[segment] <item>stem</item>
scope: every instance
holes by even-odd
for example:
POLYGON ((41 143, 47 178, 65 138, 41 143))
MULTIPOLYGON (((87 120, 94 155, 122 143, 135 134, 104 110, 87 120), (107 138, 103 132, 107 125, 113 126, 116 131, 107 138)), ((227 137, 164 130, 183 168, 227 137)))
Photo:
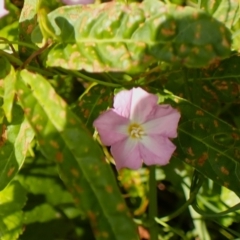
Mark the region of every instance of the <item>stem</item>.
POLYGON ((155 166, 153 165, 154 166, 150 166, 149 187, 149 218, 150 228, 149 226, 150 234, 150 239, 153 240, 158 240, 158 226, 156 221, 155 220, 156 216, 157 218, 157 209, 158 211, 157 204, 157 191, 155 173, 155 166))
POLYGON ((75 74, 74 75, 79 77, 85 80, 92 82, 98 83, 98 84, 107 86, 112 87, 121 87, 121 85, 119 84, 114 83, 106 82, 90 77, 83 74, 77 71, 72 71, 71 73, 75 74))
POLYGON ((184 70, 184 86, 185 92, 187 99, 188 100, 192 102, 192 99, 191 94, 189 89, 188 80, 188 69, 186 68, 184 68, 183 72, 184 70))

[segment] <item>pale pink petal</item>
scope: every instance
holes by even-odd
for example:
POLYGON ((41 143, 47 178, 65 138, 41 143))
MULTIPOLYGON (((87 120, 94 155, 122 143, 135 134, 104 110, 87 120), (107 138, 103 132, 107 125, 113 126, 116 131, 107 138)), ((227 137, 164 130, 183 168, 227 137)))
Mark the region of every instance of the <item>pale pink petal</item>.
POLYGON ((177 130, 178 124, 180 117, 180 113, 175 109, 174 109, 169 105, 159 105, 154 108, 154 110, 149 118, 150 120, 144 123, 143 127, 147 135, 157 134, 162 136, 165 137, 173 138, 177 137, 177 130))
POLYGON ((109 146, 117 142, 122 140, 127 137, 128 137, 127 131, 128 123, 129 125, 129 120, 117 114, 114 110, 111 109, 103 113, 95 120, 93 124, 94 126, 97 130, 100 136, 101 141, 104 145, 109 146))
POLYGON ((114 107, 119 114, 125 117, 130 119, 132 122, 143 123, 146 121, 149 115, 153 109, 157 104, 158 97, 156 95, 150 94, 144 90, 138 87, 139 88, 134 88, 130 90, 125 90, 120 92, 115 96, 114 101, 114 107))
POLYGON ((142 165, 142 160, 140 156, 139 149, 139 143, 137 140, 133 140, 128 138, 128 139, 117 142, 111 146, 111 152, 114 158, 116 165, 117 170, 118 170, 125 167, 127 168, 134 169, 139 169, 142 165))
POLYGON ((0 0, 1 1, 0 4, 0 18, 4 16, 9 13, 5 8, 4 5, 4 0, 0 0))
POLYGON ((146 136, 141 142, 141 144, 139 144, 139 148, 141 157, 146 165, 165 165, 169 162, 172 155, 176 148, 176 146, 167 138, 159 136, 152 136, 150 137, 146 136))

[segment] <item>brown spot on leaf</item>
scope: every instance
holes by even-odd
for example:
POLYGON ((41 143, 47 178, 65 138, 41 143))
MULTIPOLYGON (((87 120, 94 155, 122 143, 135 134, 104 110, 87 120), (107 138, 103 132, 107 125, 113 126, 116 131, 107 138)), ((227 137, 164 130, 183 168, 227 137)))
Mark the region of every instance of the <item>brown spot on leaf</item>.
POLYGON ((50 143, 50 145, 56 149, 60 149, 59 148, 58 142, 57 142, 53 140, 51 140, 50 143))
POLYGON ((150 235, 147 229, 142 226, 138 226, 138 232, 140 239, 150 240, 150 235))
POLYGON ((8 170, 7 175, 9 177, 11 177, 15 170, 15 167, 12 167, 8 170))
POLYGON ((229 175, 229 171, 226 167, 222 166, 220 169, 223 174, 225 175, 229 175))
POLYGON ((83 192, 82 188, 77 184, 74 184, 74 189, 78 192, 76 193, 80 193, 79 194, 83 192))
POLYGON ((230 184, 228 182, 224 182, 224 186, 227 188, 228 188, 230 184))
POLYGON ((112 193, 113 191, 113 189, 111 185, 107 185, 105 188, 108 193, 112 193))
POLYGON ((231 134, 233 139, 235 140, 239 140, 240 138, 239 134, 238 134, 234 132, 231 134))
POLYGON ((0 139, 0 147, 2 147, 5 143, 7 139, 7 133, 6 129, 7 131, 7 127, 4 123, 2 126, 2 131, 0 139))
POLYGON ((206 152, 204 152, 200 157, 198 160, 198 164, 199 166, 203 166, 205 162, 208 158, 208 153, 206 152))
POLYGON ((43 126, 38 124, 37 126, 36 124, 36 128, 37 132, 41 132, 43 130, 43 126))
POLYGON ((190 156, 194 156, 194 155, 193 151, 191 147, 190 146, 187 150, 187 152, 190 156))
POLYGON ((238 159, 240 159, 240 150, 239 149, 235 149, 234 152, 234 156, 238 159))
POLYGON ((203 116, 204 116, 204 112, 201 110, 197 110, 196 113, 196 115, 203 116))
POLYGON ((69 122, 73 125, 74 125, 76 124, 76 120, 72 118, 68 120, 70 121, 69 122))
POLYGON ((109 236, 108 232, 104 231, 105 232, 101 232, 101 236, 104 238, 108 238, 109 236))
POLYGON ((162 27, 161 32, 164 36, 173 36, 175 33, 175 29, 171 29, 163 28, 162 27))
POLYGON ((216 127, 220 126, 219 125, 217 120, 214 120, 214 126, 216 127))
POLYGON ((79 171, 77 169, 73 168, 70 170, 73 176, 77 178, 79 177, 79 171))
POLYGON ((23 110, 26 115, 27 115, 31 112, 31 108, 26 108, 23 110))
POLYGON ((57 152, 56 155, 56 160, 58 163, 62 163, 63 161, 63 156, 62 152, 57 152))
POLYGON ((126 208, 125 204, 123 203, 119 203, 117 206, 117 211, 120 211, 121 212, 125 210, 126 208))

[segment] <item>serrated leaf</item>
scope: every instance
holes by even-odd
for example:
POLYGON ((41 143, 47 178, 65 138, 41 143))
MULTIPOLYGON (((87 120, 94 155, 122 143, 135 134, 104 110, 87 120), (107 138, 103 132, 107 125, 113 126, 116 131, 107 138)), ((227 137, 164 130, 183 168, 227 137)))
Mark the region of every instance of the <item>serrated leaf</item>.
POLYGON ((240 196, 239 184, 240 182, 240 131, 234 128, 225 122, 209 113, 185 100, 175 97, 173 101, 166 101, 178 108, 181 113, 181 118, 178 130, 178 137, 176 141, 177 149, 175 157, 186 162, 195 168, 200 172, 211 179, 215 182, 230 189, 240 196))
POLYGON ((135 226, 128 214, 126 207, 119 191, 112 173, 108 165, 103 160, 103 154, 100 148, 78 118, 71 112, 66 104, 56 93, 49 83, 44 78, 39 75, 24 70, 19 73, 17 84, 18 96, 27 118, 32 127, 35 131, 42 151, 47 158, 56 161, 59 169, 60 176, 63 181, 73 196, 76 204, 88 217, 91 223, 96 239, 114 239, 121 240, 130 239, 128 240, 138 239, 135 226))
POLYGON ((4 190, 0 192, 0 228, 1 240, 13 240, 18 239, 19 235, 22 233, 23 229, 23 214, 21 210, 24 205, 26 201, 26 191, 17 181, 13 181, 10 185, 7 186, 4 190))
POLYGON ((73 109, 76 114, 82 121, 91 132, 95 131, 94 130, 93 125, 93 121, 99 116, 101 112, 106 110, 109 106, 111 106, 113 95, 112 89, 98 85, 93 84, 84 92, 77 103, 77 106, 73 109))
POLYGON ((22 121, 23 114, 20 108, 16 106, 14 108, 14 119, 17 118, 15 121, 10 124, 3 122, 1 125, 0 149, 1 158, 0 161, 0 190, 4 189, 7 185, 14 177, 17 174, 23 163, 27 154, 27 151, 30 144, 34 137, 34 134, 27 121, 25 120, 22 121))
POLYGON ((48 14, 48 20, 54 30, 52 36, 57 36, 59 40, 55 42, 46 55, 46 64, 49 66, 60 67, 75 70, 85 70, 91 72, 115 71, 119 72, 126 71, 134 73, 142 72, 152 63, 159 61, 182 64, 189 67, 198 67, 205 66, 219 58, 224 58, 228 56, 230 52, 231 40, 231 35, 228 29, 222 24, 203 11, 188 7, 182 8, 172 5, 168 6, 159 1, 144 1, 142 4, 136 3, 125 4, 117 2, 104 3, 99 5, 77 6, 68 6, 59 8, 48 14))

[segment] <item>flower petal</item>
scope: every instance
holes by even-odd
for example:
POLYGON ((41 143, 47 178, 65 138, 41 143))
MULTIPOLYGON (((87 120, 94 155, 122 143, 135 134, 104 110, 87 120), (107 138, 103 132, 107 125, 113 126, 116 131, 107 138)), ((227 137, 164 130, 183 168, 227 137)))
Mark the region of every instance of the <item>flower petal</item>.
POLYGON ((166 165, 169 161, 172 155, 176 148, 176 146, 167 138, 160 136, 150 136, 152 137, 145 136, 139 147, 141 157, 146 165, 155 165, 153 164, 160 165, 166 165))
POLYGON ((142 159, 140 155, 139 148, 139 142, 135 140, 129 138, 118 142, 117 142, 111 146, 111 152, 115 160, 117 170, 118 170, 125 167, 132 169, 139 169, 142 165, 142 159))
POLYGON ((0 7, 0 18, 4 17, 5 15, 9 13, 10 12, 6 10, 4 6, 4 0, 1 0, 0 7))
POLYGON ((129 123, 129 120, 117 114, 114 110, 111 109, 103 113, 95 120, 93 124, 96 128, 99 133, 100 137, 101 140, 104 145, 109 146, 115 143, 124 139, 128 136, 127 131, 127 127, 129 123))
POLYGON ((158 99, 156 95, 150 94, 144 90, 138 87, 139 88, 134 88, 130 90, 125 90, 120 92, 115 96, 114 101, 114 107, 116 110, 120 115, 130 119, 132 121, 134 121, 138 123, 144 123, 153 109, 157 104, 158 99))
POLYGON ((157 105, 149 118, 150 120, 144 123, 143 126, 144 130, 147 134, 148 135, 156 134, 160 135, 164 137, 174 138, 177 137, 177 130, 178 124, 180 117, 180 113, 169 105, 157 105))

